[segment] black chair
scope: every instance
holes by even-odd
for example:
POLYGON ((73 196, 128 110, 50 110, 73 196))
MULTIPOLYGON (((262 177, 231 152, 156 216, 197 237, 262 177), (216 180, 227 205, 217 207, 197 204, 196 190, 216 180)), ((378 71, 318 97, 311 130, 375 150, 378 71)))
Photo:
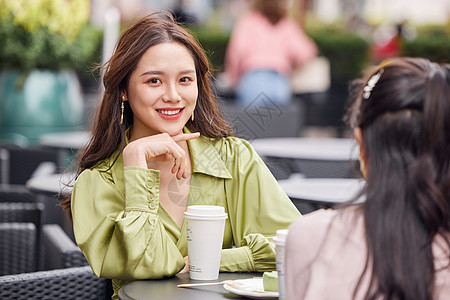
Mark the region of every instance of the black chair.
POLYGON ((35 241, 36 245, 35 249, 36 249, 34 258, 36 263, 36 270, 40 269, 40 264, 39 260, 40 254, 40 243, 41 233, 44 216, 44 205, 41 203, 30 203, 17 202, 13 203, 0 203, 0 223, 12 223, 16 222, 25 223, 33 223, 36 228, 36 235, 35 241))
POLYGON ((263 160, 273 175, 277 180, 286 179, 288 179, 291 175, 292 174, 296 172, 296 169, 294 169, 293 164, 291 159, 282 158, 268 157, 262 157, 263 160))
POLYGON ((42 248, 42 260, 44 269, 47 270, 83 266, 88 265, 88 262, 79 248, 69 237, 63 230, 60 225, 54 224, 45 224, 42 229, 42 240, 41 244, 42 248))
POLYGON ((25 185, 0 184, 0 202, 37 202, 37 196, 29 191, 26 187, 25 185))
POLYGON ((14 275, 0 276, 0 299, 29 300, 27 299, 41 300, 55 300, 59 299, 72 300, 79 300, 77 299, 89 300, 110 299, 108 280, 102 278, 98 278, 92 271, 89 265, 81 267, 76 267, 29 273, 14 275))
MULTIPOLYGON (((89 264, 78 246, 74 243, 60 226, 56 224, 45 224, 42 229, 42 258, 44 270, 48 270, 57 269, 77 267, 88 265, 89 264)), ((112 283, 110 279, 106 279, 107 297, 109 300, 113 294, 112 283)))
POLYGON ((263 101, 261 105, 248 107, 242 107, 234 103, 221 103, 220 108, 225 118, 231 125, 235 131, 237 136, 248 140, 252 140, 258 138, 281 137, 291 137, 300 136, 303 125, 303 109, 299 103, 292 103, 287 106, 275 105, 268 101, 266 102, 263 101))
POLYGON ((7 184, 14 184, 25 185, 26 181, 30 178, 33 173, 42 162, 51 162, 58 166, 58 155, 56 151, 47 149, 35 148, 22 148, 15 145, 10 145, 4 144, 0 146, 0 183, 7 184))
POLYGON ((36 246, 36 228, 34 224, 30 223, 0 223, 0 275, 19 274, 19 273, 32 272, 36 270, 36 262, 35 258, 36 246))
POLYGON ((307 178, 360 178, 359 163, 356 161, 344 161, 322 160, 304 159, 300 160, 299 159, 295 160, 292 160, 292 163, 295 173, 299 173, 303 174, 307 178))

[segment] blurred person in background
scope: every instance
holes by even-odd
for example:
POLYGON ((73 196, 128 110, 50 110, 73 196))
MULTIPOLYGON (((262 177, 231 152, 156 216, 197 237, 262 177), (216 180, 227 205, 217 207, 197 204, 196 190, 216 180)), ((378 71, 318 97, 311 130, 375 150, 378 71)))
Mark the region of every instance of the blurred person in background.
POLYGON ((306 216, 289 227, 285 256, 287 299, 314 300, 318 299, 425 300, 450 300, 450 64, 439 65, 422 58, 399 58, 378 67, 356 83, 353 94, 355 99, 349 110, 348 119, 360 148, 361 171, 367 183, 359 196, 364 197, 366 202, 335 210, 320 210, 306 216))
POLYGON ((238 103, 244 105, 257 105, 262 94, 275 104, 287 105, 292 97, 292 91, 290 83, 290 73, 294 67, 299 67, 317 56, 318 50, 316 44, 307 36, 296 22, 287 17, 287 0, 255 0, 250 11, 242 16, 237 22, 234 28, 227 48, 225 62, 225 71, 226 81, 235 88, 238 103))

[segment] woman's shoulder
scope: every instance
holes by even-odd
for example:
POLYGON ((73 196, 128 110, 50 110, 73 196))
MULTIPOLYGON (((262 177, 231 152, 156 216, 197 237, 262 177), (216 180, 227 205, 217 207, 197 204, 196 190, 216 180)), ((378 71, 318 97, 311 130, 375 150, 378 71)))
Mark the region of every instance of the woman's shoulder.
POLYGON ((117 163, 118 162, 113 159, 113 156, 112 156, 102 161, 101 161, 94 166, 90 168, 84 170, 80 173, 78 177, 77 182, 82 181, 79 179, 92 180, 94 176, 95 177, 101 177, 108 180, 111 180, 112 176, 113 162, 117 163))
POLYGON ((328 209, 321 209, 305 215, 289 226, 289 231, 294 234, 312 238, 320 236, 330 232, 339 233, 348 232, 350 228, 360 227, 362 220, 362 215, 356 207, 348 207, 348 208, 336 210, 328 209))
POLYGON ((212 144, 218 151, 220 153, 225 151, 230 154, 236 154, 251 153, 255 151, 251 145, 250 142, 244 139, 238 137, 232 136, 227 136, 229 137, 225 137, 216 139, 210 139, 212 144))
POLYGON ((314 229, 314 231, 320 230, 329 226, 333 218, 337 217, 337 211, 330 209, 320 209, 304 215, 290 226, 289 230, 294 232, 301 231, 305 231, 310 232, 310 229, 314 229))

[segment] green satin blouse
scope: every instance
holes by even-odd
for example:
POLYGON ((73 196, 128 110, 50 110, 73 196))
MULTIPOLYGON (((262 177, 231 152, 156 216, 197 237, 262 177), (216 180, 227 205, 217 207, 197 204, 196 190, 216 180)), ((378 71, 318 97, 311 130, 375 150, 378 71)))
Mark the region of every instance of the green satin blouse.
MULTIPOLYGON (((122 154, 113 165, 115 154, 95 168, 84 170, 77 179, 73 189, 72 200, 73 227, 76 241, 86 257, 95 274, 100 277, 112 278, 115 292, 129 280, 142 279, 155 279, 172 276, 180 271, 185 265, 183 257, 188 256, 185 222, 181 230, 159 203, 159 171, 135 167, 124 167, 122 154)), ((233 137, 214 139, 201 137, 188 141, 192 164, 192 174, 188 201, 188 205, 219 205, 224 207, 228 216, 225 227, 220 272, 257 271, 275 270, 275 248, 271 240, 278 229, 286 229, 295 220, 300 217, 300 213, 277 183, 265 164, 247 141, 233 137)))

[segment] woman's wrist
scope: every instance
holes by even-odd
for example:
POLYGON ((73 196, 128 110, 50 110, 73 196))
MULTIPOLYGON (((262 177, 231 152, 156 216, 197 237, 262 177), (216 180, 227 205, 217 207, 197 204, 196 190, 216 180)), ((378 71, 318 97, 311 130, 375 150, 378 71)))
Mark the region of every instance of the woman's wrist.
POLYGON ((138 167, 147 168, 147 165, 144 153, 144 151, 139 150, 139 146, 133 143, 130 143, 124 148, 123 153, 123 161, 124 167, 130 166, 134 166, 138 167))

